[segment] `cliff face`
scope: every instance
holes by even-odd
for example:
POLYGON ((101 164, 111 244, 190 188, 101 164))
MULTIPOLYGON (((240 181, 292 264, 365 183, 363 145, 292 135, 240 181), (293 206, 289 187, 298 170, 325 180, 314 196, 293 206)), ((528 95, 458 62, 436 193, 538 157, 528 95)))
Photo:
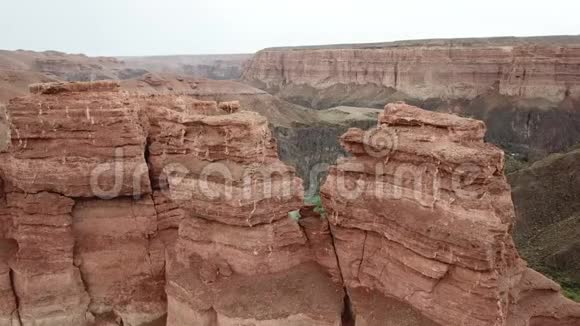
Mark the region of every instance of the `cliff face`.
POLYGON ((175 247, 167 251, 167 325, 185 325, 200 326, 254 324, 261 325, 338 325, 341 320, 343 292, 340 284, 334 255, 320 253, 318 236, 306 237, 325 225, 313 223, 303 227, 289 217, 289 212, 296 211, 303 206, 302 180, 296 177, 294 169, 278 160, 276 145, 265 118, 254 112, 243 111, 226 114, 219 110, 215 102, 207 101, 180 112, 152 102, 147 112, 151 123, 149 153, 152 178, 160 185, 166 184, 169 198, 183 209, 184 214, 175 241, 175 247), (292 291, 304 281, 313 286, 302 291, 292 291), (284 298, 279 302, 270 302, 275 297, 284 298))
POLYGON ((118 84, 109 81, 89 84, 60 84, 44 85, 30 88, 37 95, 12 101, 7 109, 11 128, 11 147, 2 156, 1 164, 7 208, 9 212, 6 238, 16 239, 18 250, 10 262, 13 289, 18 305, 17 314, 22 325, 80 325, 118 319, 129 325, 138 325, 162 318, 165 314, 164 273, 164 245, 158 227, 155 205, 144 154, 148 127, 139 110, 137 101, 118 92, 118 84))
POLYGON ((573 44, 552 44, 527 42, 503 43, 483 42, 463 42, 459 40, 428 44, 395 44, 371 48, 337 48, 267 49, 257 53, 244 75, 244 79, 262 82, 267 87, 278 87, 287 84, 305 84, 321 90, 337 84, 376 85, 397 90, 419 99, 438 98, 471 98, 495 88, 500 94, 528 98, 543 98, 556 102, 570 95, 580 95, 580 67, 580 39, 573 44))
POLYGON ((258 52, 245 71, 243 80, 291 101, 314 108, 326 108, 338 105, 344 105, 380 107, 386 102, 405 100, 433 110, 458 112, 484 120, 490 129, 489 138, 492 142, 523 152, 534 151, 559 151, 580 140, 577 130, 580 124, 578 99, 580 95, 580 39, 576 37, 552 38, 415 41, 365 45, 268 49, 258 52))
POLYGON ((56 83, 30 86, 34 96, 12 100, 7 108, 11 130, 11 144, 0 160, 3 184, 0 215, 1 245, 2 307, 0 319, 4 325, 222 325, 256 322, 281 324, 338 325, 342 315, 344 295, 326 221, 310 217, 302 226, 289 217, 289 212, 297 211, 304 205, 302 181, 295 176, 294 169, 281 162, 266 119, 255 112, 237 111, 239 104, 196 100, 188 96, 160 95, 133 95, 122 91, 116 82, 56 83), (286 296, 304 282, 314 285, 306 291, 286 296), (283 296, 285 301, 272 307, 270 298, 283 296), (243 295, 251 305, 238 301, 243 295))
POLYGON ((304 207, 304 190, 294 168, 281 162, 267 120, 257 113, 239 110, 239 104, 197 100, 187 96, 130 94, 113 82, 34 85, 33 96, 12 100, 7 108, 11 130, 11 146, 0 157, 2 184, 0 198, 0 325, 21 326, 136 325, 222 326, 245 325, 327 326, 354 325, 483 325, 548 326, 576 325, 580 318, 580 306, 560 296, 559 286, 525 266, 512 245, 511 233, 513 208, 502 172, 503 154, 496 148, 483 142, 484 124, 479 121, 438 114, 403 105, 388 106, 380 118, 381 126, 367 134, 352 128, 340 139, 352 156, 332 168, 323 192, 326 217, 313 207, 304 207))
MULTIPOLYGON (((553 282, 527 267, 516 251, 510 233, 515 216, 509 187, 503 173, 503 151, 482 141, 486 127, 479 121, 425 111, 403 104, 391 104, 386 106, 378 127, 367 132, 353 128, 342 136, 342 144, 352 155, 331 168, 328 178, 321 191, 333 234, 340 267, 348 293, 378 292, 380 296, 393 297, 408 304, 442 325, 571 325, 580 322, 580 307, 558 294, 559 287, 553 282)), ((364 325, 369 318, 377 325, 398 324, 392 315, 380 320, 365 311, 365 299, 351 298, 356 321, 364 325)))

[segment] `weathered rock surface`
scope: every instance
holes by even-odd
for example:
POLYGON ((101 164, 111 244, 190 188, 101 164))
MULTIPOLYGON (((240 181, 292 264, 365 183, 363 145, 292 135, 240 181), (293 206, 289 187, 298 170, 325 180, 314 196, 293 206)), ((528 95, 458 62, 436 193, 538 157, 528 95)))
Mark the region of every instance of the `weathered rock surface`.
MULTIPOLYGON (((3 215, 3 237, 16 240, 18 250, 9 263, 11 284, 18 306, 18 316, 22 325, 85 325, 112 320, 128 325, 140 325, 162 319, 166 313, 166 301, 164 291, 164 262, 166 244, 157 225, 169 230, 176 217, 164 217, 160 224, 153 199, 145 153, 148 122, 141 114, 138 99, 118 91, 119 83, 111 82, 54 84, 34 86, 36 95, 11 101, 7 108, 11 129, 11 145, 2 156, 0 165, 4 182, 3 189, 8 216, 3 215)), ((160 211, 169 212, 173 209, 163 207, 163 199, 158 194, 160 211)))
POLYGON ((71 212, 74 205, 74 200, 58 194, 46 192, 42 192, 35 194, 29 194, 18 192, 8 192, 7 197, 7 204, 12 212, 14 222, 13 238, 18 242, 18 251, 10 265, 12 273, 13 290, 17 298, 20 319, 23 325, 84 325, 87 321, 87 308, 90 300, 84 286, 80 271, 73 263, 73 253, 74 241, 71 212))
POLYGON ((123 195, 131 195, 151 192, 146 163, 143 155, 146 143, 146 125, 140 117, 137 103, 121 93, 108 91, 119 86, 112 82, 108 83, 101 82, 100 85, 110 85, 110 87, 98 86, 105 91, 85 92, 81 84, 71 84, 67 87, 59 86, 62 96, 42 95, 13 99, 8 107, 11 126, 11 146, 9 154, 4 154, 4 162, 2 168, 5 180, 26 192, 50 191, 73 197, 91 197, 95 196, 112 197, 123 195))
POLYGON ((164 288, 165 245, 157 235, 158 220, 153 200, 149 196, 137 200, 130 198, 118 198, 110 200, 90 199, 77 201, 73 211, 73 231, 75 238, 75 263, 81 271, 87 290, 91 297, 90 311, 95 315, 104 315, 110 312, 121 318, 126 325, 142 325, 162 318, 166 313, 166 302, 164 288))
POLYGON ((48 325, 141 325, 164 324, 167 312, 169 325, 201 325, 207 317, 220 325, 236 325, 249 322, 264 325, 340 325, 344 294, 327 222, 313 215, 303 227, 289 217, 289 212, 298 210, 303 204, 302 182, 291 168, 278 159, 276 145, 265 118, 254 112, 239 111, 240 104, 236 102, 199 101, 187 96, 132 94, 120 91, 117 82, 55 83, 32 86, 33 96, 12 100, 7 109, 11 125, 11 147, 2 156, 1 169, 5 184, 7 214, 2 215, 2 236, 16 240, 19 249, 3 275, 7 279, 1 318, 21 320, 25 326, 40 322, 48 325), (271 299, 285 296, 284 303, 271 306, 271 299), (239 303, 243 294, 252 304, 239 303), (311 285, 302 291, 304 281, 311 285))
POLYGON ((353 45, 265 49, 257 53, 244 74, 244 79, 260 81, 269 87, 277 87, 284 83, 311 86, 320 89, 339 84, 371 84, 392 88, 421 99, 443 97, 472 98, 486 91, 495 84, 501 94, 521 96, 530 98, 539 97, 554 101, 559 101, 570 95, 580 92, 577 78, 580 74, 577 66, 580 41, 577 37, 520 38, 429 40, 353 45))
POLYGON ((3 237, 0 241, 0 325, 5 326, 12 326, 19 325, 20 320, 16 296, 13 289, 12 280, 10 273, 9 261, 19 248, 15 240, 10 239, 6 239, 3 237))
MULTIPOLYGON (((328 179, 322 189, 323 202, 329 216, 340 268, 347 288, 351 291, 376 291, 413 307, 433 321, 443 325, 539 325, 543 322, 555 325, 569 325, 580 322, 580 306, 565 298, 559 292, 559 286, 531 269, 519 257, 510 234, 513 226, 514 213, 509 187, 503 174, 503 152, 483 142, 485 126, 479 121, 425 111, 405 104, 391 104, 386 106, 377 128, 367 132, 351 128, 342 138, 343 145, 354 157, 342 159, 330 170, 328 179)), ((383 324, 393 324, 392 316, 384 316, 383 324)), ((360 306, 355 297, 351 297, 354 307, 360 306)))
MULTIPOLYGON (((172 137, 155 138, 150 154, 181 152, 180 156, 164 155, 173 163, 178 162, 188 168, 166 176, 171 196, 187 213, 180 225, 175 251, 168 259, 168 325, 239 325, 243 324, 264 325, 340 325, 344 294, 337 274, 336 259, 317 239, 325 235, 312 236, 312 243, 298 223, 288 217, 289 212, 299 209, 303 204, 302 181, 295 176, 294 169, 282 163, 277 156, 275 144, 265 119, 255 113, 242 111, 230 114, 202 115, 198 112, 185 112, 172 122, 183 126, 186 131, 172 137), (274 297, 283 301, 272 305, 274 297), (181 150, 172 150, 177 145, 181 150)), ((155 125, 159 135, 164 135, 167 124, 160 120, 155 125)), ((314 224, 309 234, 317 233, 314 224)))
POLYGON ((368 44, 265 49, 256 54, 244 73, 243 80, 291 102, 310 107, 322 109, 343 105, 380 108, 386 103, 404 100, 432 110, 460 113, 484 120, 490 129, 487 139, 512 151, 532 155, 564 150, 580 140, 580 117, 579 113, 580 83, 580 37, 561 37, 429 40, 368 44))
MULTIPOLYGON (((36 95, 11 101, 7 108, 11 129, 11 145, 1 157, 2 185, 0 200, 0 325, 131 325, 183 325, 232 326, 236 325, 341 326, 351 314, 356 325, 542 325, 575 325, 580 319, 579 306, 559 295, 559 286, 531 269, 519 258, 511 238, 513 208, 503 170, 503 153, 482 141, 485 129, 483 122, 428 112, 401 104, 388 106, 377 129, 369 133, 351 128, 340 140, 351 155, 332 168, 323 192, 327 220, 318 208, 304 207, 303 186, 294 169, 281 162, 266 118, 235 103, 219 106, 217 101, 200 101, 190 96, 132 94, 118 89, 116 82, 41 85, 34 87, 36 95), (348 314, 345 307, 345 286, 349 304, 348 314)), ((323 114, 344 114, 343 109, 323 114)))
POLYGON ((234 81, 195 80, 159 74, 150 78, 156 80, 153 87, 151 81, 140 79, 122 81, 122 88, 148 96, 151 95, 184 94, 200 100, 222 103, 238 101, 243 110, 255 112, 267 118, 278 146, 278 153, 282 161, 295 167, 299 176, 303 179, 306 189, 311 185, 314 191, 318 192, 318 181, 322 177, 321 173, 314 173, 311 178, 310 172, 317 169, 322 164, 334 162, 341 153, 337 138, 351 126, 365 127, 376 124, 376 115, 371 116, 355 113, 353 108, 338 109, 320 113, 280 99, 254 87, 234 81), (346 114, 349 110, 354 114, 346 114), (304 139, 310 140, 305 143, 304 139))

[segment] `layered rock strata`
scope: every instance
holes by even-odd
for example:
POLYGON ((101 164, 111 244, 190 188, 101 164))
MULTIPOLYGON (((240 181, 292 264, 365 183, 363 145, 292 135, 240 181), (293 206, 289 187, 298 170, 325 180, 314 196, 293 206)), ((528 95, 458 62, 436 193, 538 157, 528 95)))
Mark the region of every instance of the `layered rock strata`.
POLYGON ((379 119, 379 127, 369 132, 351 128, 340 140, 351 155, 332 168, 322 193, 325 209, 304 206, 302 182, 291 167, 281 162, 267 120, 258 114, 238 109, 237 102, 226 105, 179 96, 141 96, 118 90, 117 83, 35 85, 36 95, 11 101, 7 109, 11 130, 11 146, 0 158, 2 185, 0 195, 0 325, 130 325, 285 326, 393 325, 576 325, 580 319, 580 307, 560 295, 558 285, 532 270, 519 258, 511 238, 513 209, 503 172, 503 153, 482 141, 486 129, 482 122, 424 111, 404 104, 388 105, 379 119))
POLYGON ((331 245, 329 234, 317 234, 317 228, 324 233, 324 226, 312 225, 306 233, 298 223, 289 217, 289 212, 298 210, 303 204, 302 181, 296 177, 294 169, 282 163, 277 157, 275 144, 265 119, 256 113, 241 111, 236 113, 203 115, 185 112, 177 117, 164 116, 153 123, 165 134, 164 126, 180 125, 183 129, 178 138, 155 138, 152 144, 150 154, 157 158, 163 152, 164 163, 179 164, 175 170, 165 174, 171 198, 182 207, 186 214, 179 226, 179 233, 175 249, 168 258, 167 290, 168 296, 168 325, 311 325, 340 325, 344 297, 331 245))
POLYGON ((26 98, 17 98, 11 101, 7 109, 10 118, 12 146, 9 155, 4 155, 2 169, 5 180, 26 192, 31 193, 46 191, 58 193, 70 197, 92 197, 98 195, 102 197, 126 196, 151 192, 144 155, 146 142, 145 122, 140 117, 138 103, 127 96, 111 90, 119 86, 112 82, 109 87, 101 87, 102 91, 83 91, 91 86, 82 87, 75 83, 57 87, 65 94, 58 96, 41 94, 26 98))
MULTIPOLYGON (((342 136, 342 145, 353 156, 342 160, 330 170, 328 178, 322 189, 323 203, 329 217, 340 268, 354 307, 361 306, 353 292, 372 291, 410 305, 435 322, 444 325, 570 325, 580 322, 580 306, 564 298, 559 292, 559 286, 531 269, 519 257, 510 234, 513 226, 514 213, 509 187, 503 175, 503 151, 483 142, 485 126, 479 121, 425 111, 402 103, 387 105, 377 128, 367 131, 352 129, 342 136)), ((393 324, 392 316, 385 316, 378 324, 393 324)), ((359 309, 361 315, 355 319, 368 320, 364 309, 359 309)))
POLYGON ((3 237, 0 241, 0 325, 5 326, 9 326, 18 325, 20 319, 17 300, 13 288, 11 272, 10 267, 8 263, 11 257, 15 254, 18 249, 16 241, 9 239, 3 237))
POLYGON ((580 50, 580 41, 578 37, 461 39, 406 41, 387 43, 264 49, 256 54, 244 73, 243 80, 261 82, 268 88, 276 88, 285 84, 308 85, 320 90, 335 85, 375 85, 390 88, 423 99, 442 97, 455 98, 472 98, 494 87, 502 94, 532 98, 540 97, 552 101, 559 101, 570 95, 578 95, 580 91, 578 63, 580 50))
POLYGON ((74 205, 74 200, 58 194, 46 192, 31 194, 19 192, 7 193, 7 203, 12 212, 14 221, 13 238, 18 242, 18 251, 10 265, 14 289, 18 302, 20 320, 23 325, 81 325, 87 321, 87 307, 90 300, 84 286, 80 271, 74 264, 73 259, 74 237, 72 229, 72 217, 71 213, 74 205))
POLYGON ((89 309, 93 314, 101 316, 113 313, 127 325, 143 325, 150 322, 163 319, 166 311, 164 288, 165 284, 165 246, 157 231, 157 216, 153 200, 149 195, 139 199, 127 198, 118 198, 105 201, 98 199, 78 200, 73 211, 73 228, 75 239, 75 263, 81 271, 86 288, 91 298, 89 309))
POLYGON ((1 166, 9 218, 6 237, 17 241, 18 251, 9 261, 11 280, 18 307, 19 322, 23 325, 81 325, 111 321, 121 322, 125 325, 139 325, 163 318, 166 312, 164 288, 164 244, 158 236, 158 223, 145 156, 148 123, 140 113, 139 101, 117 91, 119 84, 112 82, 53 84, 33 87, 37 95, 12 100, 7 108, 11 129, 11 147, 2 156, 1 166))
POLYGON ((386 43, 263 49, 256 54, 244 73, 243 80, 291 102, 313 108, 324 109, 341 105, 382 108, 385 103, 403 100, 431 110, 458 113, 485 121, 489 128, 488 139, 510 151, 526 155, 533 159, 548 152, 562 151, 580 141, 580 69, 580 38, 576 36, 559 37, 425 40, 386 43))
POLYGON ((261 325, 340 325, 344 294, 327 222, 316 218, 302 226, 288 216, 303 206, 302 181, 296 177, 294 169, 281 162, 266 119, 257 113, 239 110, 239 102, 230 102, 220 105, 213 101, 199 101, 190 97, 134 95, 121 91, 115 82, 53 84, 32 85, 33 96, 12 100, 7 109, 11 128, 11 147, 2 156, 3 198, 1 211, 2 251, 2 322, 17 325, 201 325, 233 325, 252 321, 261 325), (271 306, 271 299, 284 297, 284 303, 271 306), (240 306, 240 296, 252 303, 240 306), (302 283, 311 285, 302 290, 302 283))

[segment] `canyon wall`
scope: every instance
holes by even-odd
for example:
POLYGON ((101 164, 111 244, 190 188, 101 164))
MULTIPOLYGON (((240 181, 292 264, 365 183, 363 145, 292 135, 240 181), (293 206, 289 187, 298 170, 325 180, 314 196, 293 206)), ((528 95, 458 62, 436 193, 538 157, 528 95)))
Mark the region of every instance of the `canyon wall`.
POLYGON ((118 92, 119 85, 113 81, 84 84, 54 84, 30 88, 37 94, 30 97, 14 99, 7 108, 11 129, 11 147, 2 156, 2 175, 10 221, 6 237, 17 241, 18 250, 9 263, 14 294, 17 299, 19 320, 22 325, 80 325, 120 320, 126 325, 139 325, 164 318, 165 310, 163 242, 158 227, 156 211, 144 153, 147 141, 147 124, 141 117, 138 102, 118 92))
POLYGON ((31 86, 32 96, 12 100, 7 107, 12 142, 0 159, 2 186, 0 194, 0 325, 76 325, 168 325, 223 326, 236 325, 285 326, 458 325, 576 325, 580 319, 580 306, 560 295, 558 285, 527 267, 514 248, 511 236, 513 208, 503 173, 503 152, 483 142, 484 124, 479 121, 432 113, 402 104, 388 105, 380 119, 380 125, 368 133, 352 128, 340 140, 351 155, 334 166, 322 191, 324 209, 305 206, 303 185, 294 168, 281 162, 267 119, 233 102, 200 101, 190 96, 139 94, 121 90, 117 82, 56 83, 31 86))
POLYGON ((243 80, 288 100, 305 106, 319 109, 342 105, 365 107, 381 107, 386 103, 403 100, 431 110, 459 113, 484 120, 489 127, 488 140, 514 151, 528 155, 562 150, 580 141, 580 101, 580 37, 541 37, 533 38, 466 39, 407 41, 390 43, 266 49, 257 53, 243 75, 243 80))

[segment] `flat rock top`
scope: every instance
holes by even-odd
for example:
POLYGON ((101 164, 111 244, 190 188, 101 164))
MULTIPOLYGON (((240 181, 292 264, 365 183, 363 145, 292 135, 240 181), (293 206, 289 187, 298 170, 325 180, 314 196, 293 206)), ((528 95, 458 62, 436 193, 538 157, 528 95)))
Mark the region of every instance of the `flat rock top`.
POLYGON ((478 120, 468 118, 460 117, 456 115, 429 111, 400 102, 396 103, 391 103, 386 105, 384 111, 380 117, 380 122, 389 125, 399 125, 418 126, 427 125, 440 128, 449 128, 461 130, 485 130, 485 126, 483 122, 478 120))
POLYGON ((29 89, 32 94, 55 94, 73 92, 94 92, 113 91, 117 91, 120 87, 119 82, 115 81, 110 81, 102 80, 104 81, 84 82, 61 82, 39 83, 30 85, 29 89))
POLYGON ((262 51, 282 51, 305 50, 353 49, 375 49, 405 47, 422 47, 445 46, 455 45, 458 46, 503 46, 532 45, 536 44, 541 45, 580 45, 580 35, 560 35, 558 36, 543 36, 521 37, 502 37, 480 38, 428 39, 412 40, 404 40, 389 42, 367 43, 318 45, 306 46, 284 47, 277 47, 267 48, 262 51))

